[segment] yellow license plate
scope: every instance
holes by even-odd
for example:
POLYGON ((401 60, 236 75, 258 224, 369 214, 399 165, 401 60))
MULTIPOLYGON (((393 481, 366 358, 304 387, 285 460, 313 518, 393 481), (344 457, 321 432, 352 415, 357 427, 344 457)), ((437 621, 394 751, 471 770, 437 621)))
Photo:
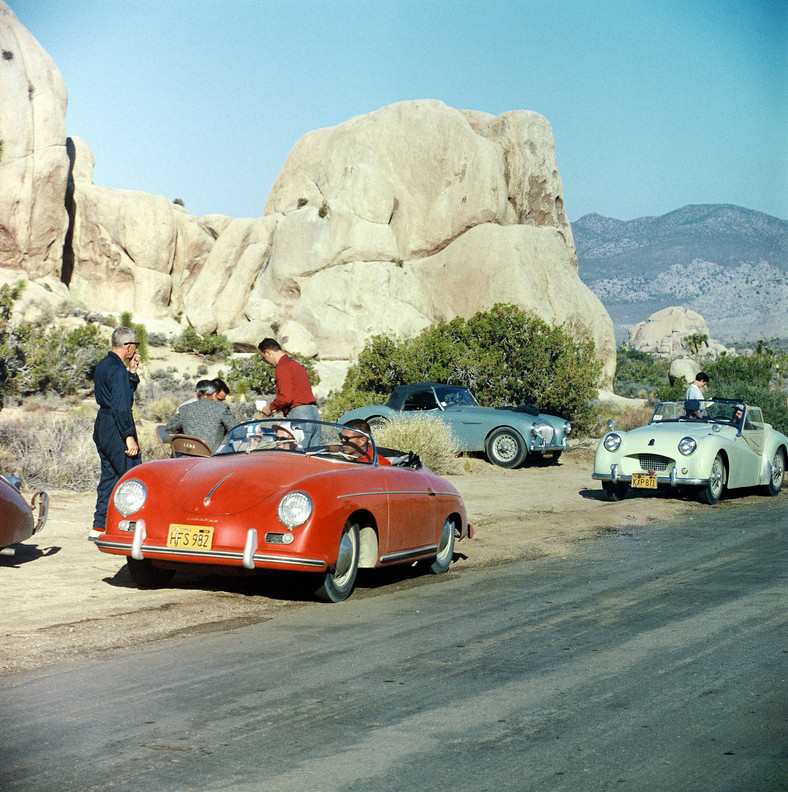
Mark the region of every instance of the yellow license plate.
POLYGON ((175 549, 195 549, 210 550, 212 545, 213 533, 214 529, 213 526, 196 526, 175 524, 171 524, 169 530, 167 542, 167 547, 175 549))
POLYGON ((632 488, 640 488, 657 489, 657 476, 654 474, 633 474, 631 484, 632 488))

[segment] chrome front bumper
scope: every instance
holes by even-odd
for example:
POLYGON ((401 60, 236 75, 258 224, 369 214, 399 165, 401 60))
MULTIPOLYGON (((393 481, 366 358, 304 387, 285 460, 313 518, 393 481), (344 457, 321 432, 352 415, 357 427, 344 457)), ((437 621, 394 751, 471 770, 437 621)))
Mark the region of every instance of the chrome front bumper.
MULTIPOLYGON (((678 476, 675 466, 668 475, 661 476, 657 474, 657 484, 660 485, 673 487, 686 486, 703 486, 709 484, 710 478, 684 478, 678 476)), ((611 473, 600 473, 594 472, 591 478, 602 481, 608 481, 615 484, 620 483, 631 483, 632 475, 622 474, 619 471, 618 464, 611 464, 611 473)))

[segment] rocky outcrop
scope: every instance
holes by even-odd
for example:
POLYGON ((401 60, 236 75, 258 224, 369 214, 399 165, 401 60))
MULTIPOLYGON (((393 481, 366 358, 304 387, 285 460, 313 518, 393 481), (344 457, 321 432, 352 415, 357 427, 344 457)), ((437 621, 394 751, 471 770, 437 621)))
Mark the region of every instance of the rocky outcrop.
POLYGON ((186 318, 201 333, 219 331, 238 341, 280 334, 285 320, 291 322, 291 352, 298 338, 325 359, 353 359, 371 334, 411 336, 432 323, 459 315, 467 317, 498 302, 519 304, 551 323, 565 323, 593 337, 608 378, 612 378, 615 353, 612 325, 599 300, 579 281, 571 229, 565 215, 550 126, 539 114, 517 111, 498 116, 454 110, 435 100, 399 103, 328 129, 310 132, 296 144, 270 194, 263 219, 235 221, 219 239, 205 263, 197 287, 185 298, 186 318))
POLYGON ((0 0, 0 151, 0 267, 10 269, 21 268, 33 279, 59 278, 68 219, 64 203, 69 162, 66 152, 65 116, 67 96, 63 80, 53 61, 31 34, 23 27, 6 3, 0 0))
POLYGON ((259 218, 235 219, 214 215, 197 218, 164 197, 92 184, 93 154, 80 138, 64 138, 65 91, 56 67, 0 0, 3 59, 0 179, 0 267, 21 269, 60 298, 66 286, 70 298, 88 308, 108 313, 131 311, 136 319, 189 323, 200 333, 222 332, 241 349, 253 349, 262 336, 276 336, 289 351, 320 357, 333 373, 354 359, 372 333, 409 337, 435 322, 486 310, 496 303, 515 303, 553 324, 561 323, 594 339, 608 383, 616 366, 613 326, 599 299, 580 281, 571 229, 565 213, 550 124, 536 112, 514 111, 497 116, 453 109, 438 101, 405 101, 304 136, 293 148, 259 218))
POLYGON ((629 348, 653 354, 658 358, 672 360, 679 358, 690 357, 694 359, 714 359, 727 350, 722 344, 710 338, 708 326, 701 315, 685 308, 673 306, 661 310, 651 315, 648 320, 631 327, 629 331, 629 348), (707 339, 693 348, 688 340, 693 336, 705 336, 707 339))
POLYGON ((201 269, 215 242, 217 227, 223 229, 227 225, 213 215, 204 223, 166 198, 137 191, 124 190, 92 185, 94 157, 86 143, 78 138, 69 138, 68 149, 72 164, 69 194, 72 211, 72 230, 66 249, 63 278, 75 299, 83 304, 109 312, 132 311, 135 316, 158 318, 174 315, 183 309, 184 297, 197 281, 201 269))

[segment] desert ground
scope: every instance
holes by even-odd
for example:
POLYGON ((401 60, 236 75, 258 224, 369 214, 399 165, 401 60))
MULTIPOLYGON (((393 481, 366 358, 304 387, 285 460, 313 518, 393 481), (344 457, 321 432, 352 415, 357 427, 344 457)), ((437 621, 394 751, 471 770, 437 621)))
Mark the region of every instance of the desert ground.
MULTIPOLYGON (((209 577, 179 572, 167 589, 140 590, 131 582, 123 558, 102 553, 86 539, 96 493, 51 491, 49 519, 42 532, 16 547, 15 556, 0 556, 0 584, 3 594, 3 637, 0 647, 0 675, 17 674, 65 660, 153 642, 167 637, 228 629, 282 616, 288 608, 343 606, 316 604, 291 576, 209 577)), ((531 464, 517 470, 503 470, 480 459, 466 460, 466 472, 449 478, 462 494, 476 535, 455 545, 455 562, 447 575, 461 575, 466 570, 513 560, 571 554, 579 542, 592 539, 604 531, 624 531, 661 520, 686 519, 707 507, 693 500, 657 495, 632 495, 618 503, 604 501, 600 484, 591 479, 595 439, 574 441, 556 465, 531 464)), ((442 578, 401 569, 378 574, 362 570, 353 597, 384 596, 392 587, 440 584, 442 578)), ((738 503, 762 500, 760 493, 748 493, 724 500, 716 508, 736 508, 738 503)))

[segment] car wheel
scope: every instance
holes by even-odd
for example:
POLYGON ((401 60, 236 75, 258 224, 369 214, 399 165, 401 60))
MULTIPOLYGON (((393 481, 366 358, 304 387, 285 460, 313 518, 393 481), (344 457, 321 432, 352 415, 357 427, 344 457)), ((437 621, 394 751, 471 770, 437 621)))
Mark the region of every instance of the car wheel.
POLYGON ((523 439, 516 431, 505 427, 501 427, 496 429, 490 434, 485 443, 485 452, 490 462, 503 468, 516 468, 524 462, 527 454, 527 448, 523 439))
POLYGON ((389 420, 382 416, 376 415, 370 417, 367 422, 373 432, 377 429, 386 426, 389 422, 389 420))
POLYGON ((360 544, 358 523, 346 523, 340 540, 336 565, 322 576, 321 584, 315 592, 315 596, 319 601, 336 603, 344 601, 351 593, 353 589, 358 569, 360 544))
POLYGON ((725 479, 725 467, 722 457, 718 454, 715 458, 711 468, 708 484, 700 489, 699 494, 700 501, 709 505, 713 505, 717 503, 722 493, 725 479))
POLYGON ((127 556, 126 562, 128 571, 133 581, 139 586, 143 588, 159 588, 165 586, 171 581, 175 574, 176 569, 158 567, 154 566, 150 559, 146 559, 138 560, 127 556))
POLYGON ((438 552, 436 557, 432 563, 430 569, 435 574, 443 574, 448 570, 452 561, 455 541, 455 530, 453 521, 447 517, 444 523, 439 543, 438 552))
POLYGON ((785 455, 782 449, 778 448, 772 461, 771 477, 767 485, 767 490, 770 496, 774 496, 778 495, 782 488, 785 474, 785 455))
POLYGON ((628 484, 624 483, 603 482, 603 489, 606 499, 613 502, 617 502, 625 499, 629 488, 628 484))

